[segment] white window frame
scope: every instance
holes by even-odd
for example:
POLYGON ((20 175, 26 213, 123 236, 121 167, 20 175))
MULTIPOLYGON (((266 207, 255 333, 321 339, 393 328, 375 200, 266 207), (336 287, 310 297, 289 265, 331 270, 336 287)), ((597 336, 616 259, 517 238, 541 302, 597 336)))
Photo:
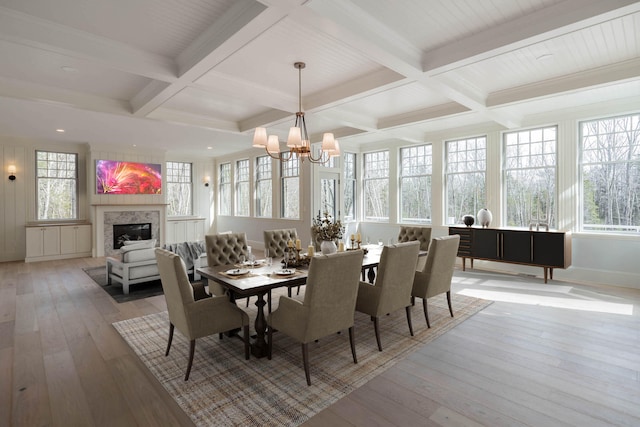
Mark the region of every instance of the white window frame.
MULTIPOLYGON (((36 168, 36 217, 38 221, 55 220, 71 220, 78 219, 78 157, 77 153, 58 152, 43 150, 36 150, 35 154, 36 168), (49 196, 54 195, 56 190, 51 189, 55 186, 61 186, 57 191, 62 192, 71 191, 69 211, 62 215, 51 215, 51 212, 42 211, 41 200, 46 199, 50 201, 49 196)), ((51 207, 51 202, 46 205, 51 207)), ((60 202, 59 198, 55 201, 60 202)))
POLYGON ((241 159, 236 161, 235 168, 235 208, 234 212, 235 216, 239 216, 246 217, 250 216, 250 207, 251 203, 250 190, 250 163, 249 159, 241 159))
POLYGON ((390 154, 388 150, 381 150, 383 151, 367 152, 363 154, 363 180, 362 184, 364 201, 363 218, 365 221, 378 222, 389 222, 390 204, 390 164, 389 162, 390 154), (368 206, 373 194, 384 190, 386 185, 386 199, 379 200, 385 205, 380 207, 381 211, 379 216, 369 215, 368 206))
POLYGON ((432 214, 431 210, 432 202, 431 186, 433 167, 433 149, 432 144, 422 144, 413 146, 401 147, 399 151, 399 162, 400 162, 398 178, 399 188, 399 210, 401 223, 432 224, 432 214), (418 184, 419 190, 425 191, 425 201, 418 200, 418 204, 415 207, 419 210, 423 201, 424 203, 424 210, 418 212, 415 218, 405 217, 405 190, 415 198, 418 194, 414 185, 410 188, 412 182, 418 184))
POLYGON ((193 216, 193 184, 192 180, 193 174, 193 170, 192 163, 188 162, 165 161, 166 172, 167 196, 167 217, 193 216), (174 202, 174 197, 183 198, 186 196, 188 199, 184 206, 186 210, 182 212, 178 212, 174 202))
POLYGON ((475 215, 481 209, 487 206, 486 194, 487 190, 486 176, 487 160, 487 135, 481 136, 445 141, 445 159, 446 164, 445 183, 446 223, 451 224, 461 223, 463 215, 475 215), (455 198, 455 204, 452 200, 452 194, 457 196, 462 192, 461 196, 455 198), (470 191, 474 193, 469 201, 467 197, 470 191))
POLYGON ((219 170, 218 177, 218 215, 224 216, 228 216, 232 215, 232 193, 231 170, 231 162, 220 163, 218 169, 219 170))

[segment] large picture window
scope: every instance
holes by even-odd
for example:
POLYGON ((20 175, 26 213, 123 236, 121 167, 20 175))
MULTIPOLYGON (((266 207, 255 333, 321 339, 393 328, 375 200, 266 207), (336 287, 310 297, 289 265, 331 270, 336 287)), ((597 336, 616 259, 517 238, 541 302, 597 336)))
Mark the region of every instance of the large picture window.
POLYGON ((236 189, 235 196, 236 203, 235 216, 249 216, 250 212, 250 191, 249 170, 250 164, 248 159, 245 159, 236 161, 236 178, 235 185, 236 189))
POLYGON ((77 154, 56 152, 36 151, 37 210, 37 220, 66 219, 77 219, 77 191, 78 186, 77 177, 77 154))
POLYGON ((168 206, 167 211, 167 216, 187 216, 192 215, 192 164, 180 162, 166 162, 167 201, 168 206))
POLYGON ((617 232, 640 232, 640 113, 619 117, 580 122, 581 147, 582 209, 583 214, 582 223, 583 230, 617 232))
POLYGON ((389 217, 389 151, 379 151, 381 152, 364 153, 363 157, 364 167, 364 176, 363 180, 364 196, 364 219, 371 221, 388 221, 389 217))
POLYGON ((504 135, 505 161, 505 189, 507 222, 507 226, 527 227, 532 223, 547 223, 552 229, 556 225, 556 167, 557 127, 549 127, 506 133, 504 135))
POLYGON ((272 160, 270 156, 261 156, 256 158, 256 172, 255 176, 256 186, 256 217, 272 217, 272 160))
POLYGON ((299 168, 299 159, 297 156, 286 162, 281 162, 281 174, 282 208, 282 217, 288 219, 300 219, 300 191, 299 168))
POLYGON ((463 215, 474 215, 482 208, 486 207, 486 136, 479 137, 463 139, 446 142, 446 172, 445 176, 446 186, 446 194, 447 224, 461 223, 463 215))
POLYGON ((400 190, 400 218, 402 222, 425 223, 431 223, 431 187, 432 165, 432 145, 425 145, 408 147, 400 149, 400 172, 399 176, 400 190))
POLYGON ((223 163, 219 165, 218 192, 218 215, 231 215, 231 163, 223 163))

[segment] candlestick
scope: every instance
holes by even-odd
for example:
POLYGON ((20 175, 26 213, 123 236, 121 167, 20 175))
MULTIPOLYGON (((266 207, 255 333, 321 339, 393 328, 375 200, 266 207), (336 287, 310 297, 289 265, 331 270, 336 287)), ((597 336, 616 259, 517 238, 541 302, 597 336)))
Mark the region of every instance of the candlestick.
POLYGON ((290 238, 287 242, 287 246, 290 248, 294 247, 293 246, 293 242, 290 238))
POLYGON ((296 239, 296 248, 297 250, 301 250, 301 243, 300 239, 296 239))
POLYGON ((308 257, 313 257, 314 255, 314 251, 315 249, 313 245, 310 245, 309 244, 307 253, 308 257))

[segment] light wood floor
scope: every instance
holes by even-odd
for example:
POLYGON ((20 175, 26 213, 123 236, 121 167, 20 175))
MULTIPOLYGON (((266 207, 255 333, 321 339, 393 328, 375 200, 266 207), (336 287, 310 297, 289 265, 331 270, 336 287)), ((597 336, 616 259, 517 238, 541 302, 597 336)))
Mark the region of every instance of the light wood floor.
MULTIPOLYGON (((565 426, 640 426, 640 291, 618 288, 577 285, 555 281, 544 286, 542 279, 491 275, 477 271, 458 273, 454 291, 497 300, 491 306, 419 350, 361 388, 312 418, 304 425, 313 426, 565 426)), ((104 258, 28 263, 16 262, 0 264, 0 426, 172 426, 192 424, 111 327, 112 322, 165 310, 163 295, 118 305, 82 271, 83 267, 104 265, 104 258)), ((415 319, 414 328, 426 327, 423 318, 415 319)))

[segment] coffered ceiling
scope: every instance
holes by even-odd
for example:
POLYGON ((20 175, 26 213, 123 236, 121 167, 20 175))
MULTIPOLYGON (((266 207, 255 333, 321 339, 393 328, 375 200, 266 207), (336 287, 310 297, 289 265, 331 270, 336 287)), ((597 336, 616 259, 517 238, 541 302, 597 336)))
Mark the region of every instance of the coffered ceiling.
POLYGON ((592 104, 640 99, 640 2, 627 0, 271 0, 0 0, 0 135, 86 143, 106 149, 155 149, 212 157, 249 149, 254 127, 265 126, 284 140, 298 107, 298 72, 292 64, 301 60, 308 65, 302 72, 302 102, 313 141, 324 132, 334 132, 343 145, 361 145, 392 138, 413 142, 427 141, 430 134, 448 129, 487 125, 505 129, 522 126, 530 116, 592 104))

